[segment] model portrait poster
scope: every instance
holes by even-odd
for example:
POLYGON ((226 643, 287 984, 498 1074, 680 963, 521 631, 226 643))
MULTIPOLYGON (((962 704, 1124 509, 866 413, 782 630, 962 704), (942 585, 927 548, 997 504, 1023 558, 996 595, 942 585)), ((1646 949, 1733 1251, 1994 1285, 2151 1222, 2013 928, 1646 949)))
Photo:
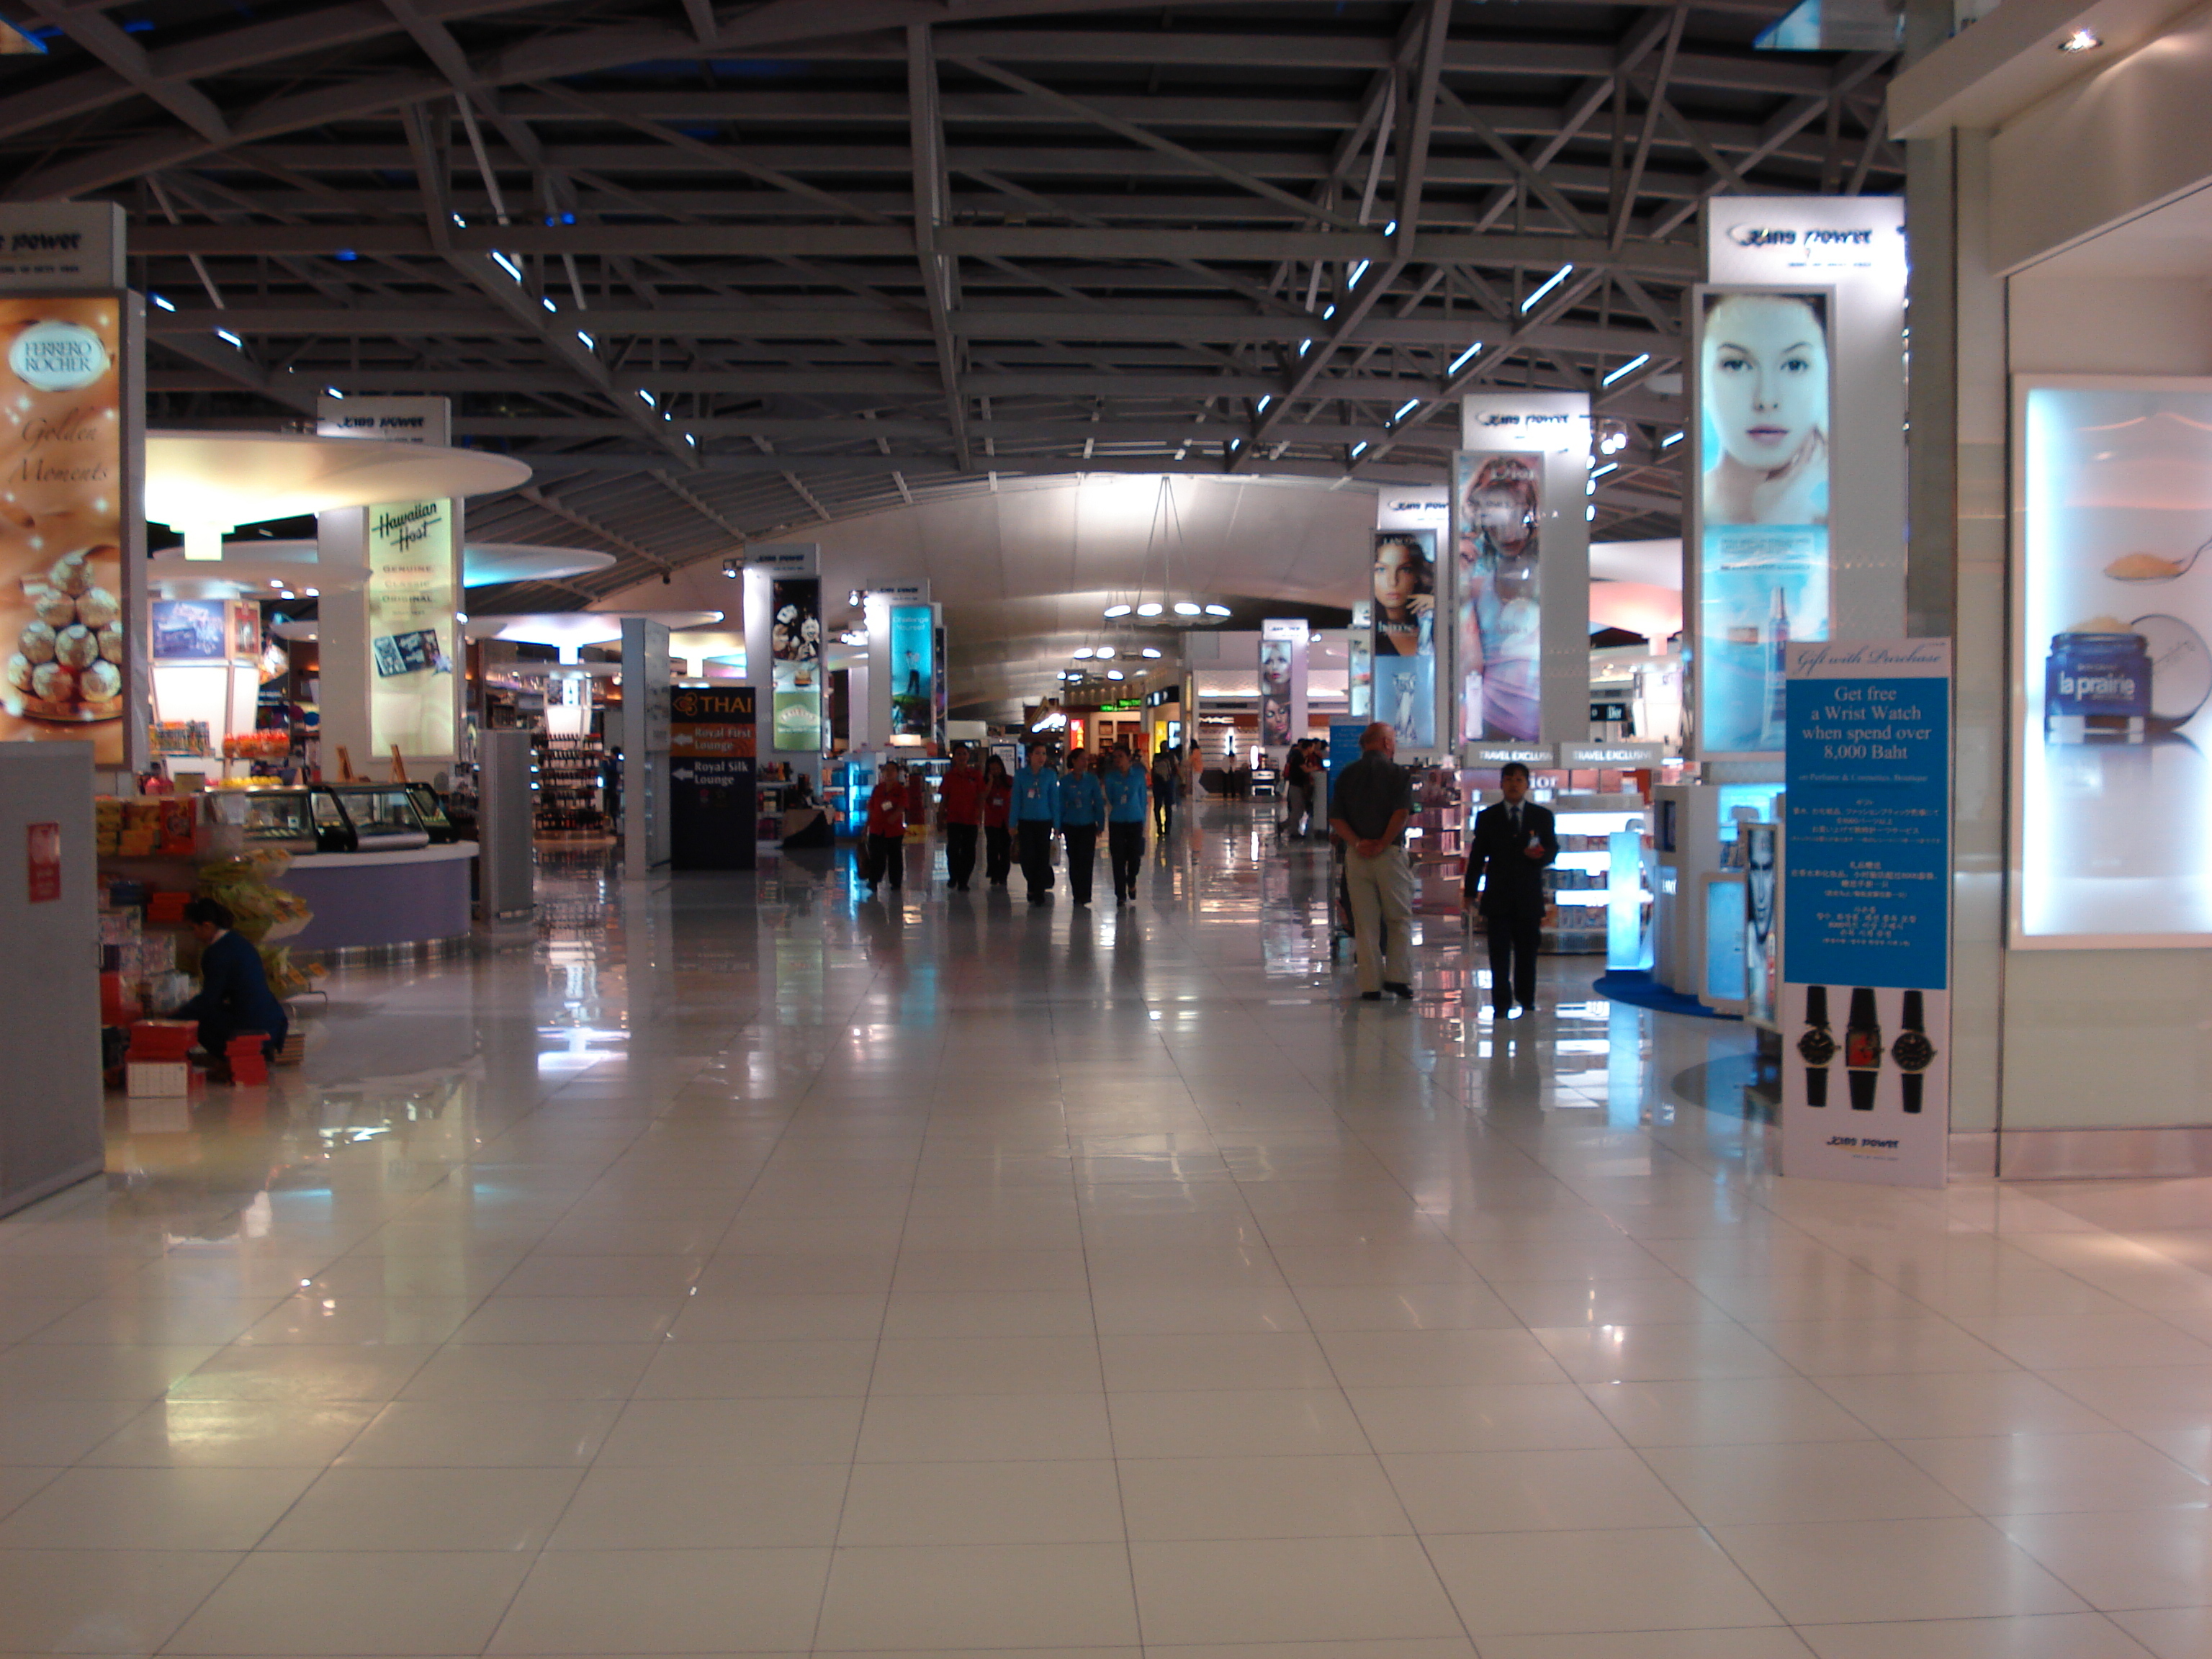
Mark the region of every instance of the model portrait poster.
POLYGON ((453 502, 439 500, 370 507, 368 512, 368 614, 373 674, 370 692, 370 738, 378 754, 396 745, 403 755, 426 759, 452 758, 455 744, 455 683, 453 676, 458 593, 453 502))
POLYGON ((1401 745, 1419 750, 1436 744, 1435 653, 1436 531, 1424 528, 1375 531, 1371 567, 1372 718, 1392 725, 1401 745))
POLYGON ((1460 740, 1538 741, 1541 726, 1541 621, 1540 555, 1544 514, 1542 454, 1458 453, 1453 461, 1452 532, 1455 555, 1460 740))
MULTIPOLYGON (((0 299, 0 647, 7 653, 4 684, 0 682, 0 740, 90 739, 96 765, 113 766, 124 761, 125 640, 133 620, 124 616, 123 542, 125 507, 119 395, 122 313, 115 297, 31 296, 0 299)), ((222 655, 219 604, 215 657, 222 655)))
POLYGON ((1261 739, 1263 745, 1273 747, 1287 746, 1291 740, 1292 655, 1295 642, 1286 638, 1265 638, 1259 643, 1259 677, 1261 739))
POLYGON ((1700 539, 1697 706, 1702 754, 1779 752, 1785 724, 1784 660, 1790 643, 1825 641, 1829 629, 1829 434, 1832 426, 1830 297, 1826 290, 1705 289, 1698 296, 1698 525, 1700 539))

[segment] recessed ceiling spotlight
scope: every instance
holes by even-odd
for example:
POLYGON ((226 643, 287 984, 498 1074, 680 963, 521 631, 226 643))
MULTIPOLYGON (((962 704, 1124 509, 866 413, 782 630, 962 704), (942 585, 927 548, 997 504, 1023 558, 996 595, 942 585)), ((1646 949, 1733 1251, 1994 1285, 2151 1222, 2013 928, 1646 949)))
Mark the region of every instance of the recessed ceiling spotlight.
POLYGON ((1103 614, 1107 618, 1114 619, 1131 615, 1132 606, 1127 604, 1116 604, 1105 608, 1103 614))
POLYGON ((1080 647, 1076 649, 1071 653, 1075 659, 1083 660, 1091 659, 1095 653, 1091 647, 1080 647))
POLYGON ((2085 27, 2073 30, 2059 42, 2058 49, 2063 52, 2075 53, 2096 49, 2103 44, 2101 38, 2091 30, 2085 27))
POLYGON ((1202 606, 1194 602, 1184 601, 1176 603, 1173 608, 1176 614, 1179 616, 1195 616, 1202 614, 1202 606))
POLYGON ((1157 647, 1147 647, 1143 648, 1141 653, 1142 657, 1147 659, 1158 659, 1162 655, 1162 652, 1157 647))
POLYGON ((1137 607, 1137 615, 1146 617, 1155 617, 1162 614, 1164 608, 1161 604, 1155 602, 1147 602, 1137 607))
POLYGON ((1102 647, 1097 648, 1094 653, 1097 659, 1103 660, 1112 660, 1116 655, 1115 648, 1111 647, 1102 647))
POLYGON ((1217 604, 1208 604, 1203 607, 1204 614, 1211 617, 1226 618, 1231 614, 1229 607, 1217 604))

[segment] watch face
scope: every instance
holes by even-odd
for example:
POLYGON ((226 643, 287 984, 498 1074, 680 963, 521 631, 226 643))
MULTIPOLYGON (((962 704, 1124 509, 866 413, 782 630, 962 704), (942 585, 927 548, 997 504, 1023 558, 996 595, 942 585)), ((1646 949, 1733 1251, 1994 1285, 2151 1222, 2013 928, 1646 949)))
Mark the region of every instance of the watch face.
POLYGON ((1845 1039, 1845 1066, 1851 1069, 1866 1069, 1878 1067, 1881 1062, 1883 1045, 1879 1027, 1852 1027, 1847 1029, 1845 1039))
POLYGON ((1893 1047, 1892 1054, 1899 1066, 1908 1072, 1922 1072, 1931 1064, 1936 1054, 1933 1043, 1923 1032, 1908 1030, 1899 1034, 1893 1047))
POLYGON ((1808 1030, 1800 1038, 1797 1044, 1798 1052, 1808 1064, 1816 1067, 1825 1067, 1832 1060, 1838 1050, 1838 1044, 1826 1025, 1816 1025, 1808 1030))

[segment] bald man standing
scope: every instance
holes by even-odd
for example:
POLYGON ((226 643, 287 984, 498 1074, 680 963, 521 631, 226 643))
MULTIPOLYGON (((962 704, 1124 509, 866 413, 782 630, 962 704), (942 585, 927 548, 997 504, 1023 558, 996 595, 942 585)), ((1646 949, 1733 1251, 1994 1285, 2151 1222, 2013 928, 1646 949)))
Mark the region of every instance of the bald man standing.
POLYGON ((1411 998, 1410 942, 1412 878, 1402 836, 1413 806, 1409 774, 1395 763, 1395 736, 1390 725, 1376 721, 1362 732, 1360 758, 1343 770, 1331 793, 1330 826, 1333 836, 1346 846, 1346 878, 1352 915, 1359 992, 1363 1000, 1380 1000, 1384 990, 1403 998, 1411 998))

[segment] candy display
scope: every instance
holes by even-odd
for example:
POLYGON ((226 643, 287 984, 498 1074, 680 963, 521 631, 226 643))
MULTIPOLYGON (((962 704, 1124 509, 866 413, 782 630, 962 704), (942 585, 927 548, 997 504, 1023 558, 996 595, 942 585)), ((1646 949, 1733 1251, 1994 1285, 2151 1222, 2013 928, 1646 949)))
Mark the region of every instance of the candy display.
POLYGON ((71 551, 53 562, 40 576, 22 578, 22 590, 33 615, 20 629, 7 672, 13 713, 37 720, 67 722, 112 720, 120 714, 122 632, 116 622, 120 605, 110 583, 120 585, 120 550, 108 544, 71 551))

